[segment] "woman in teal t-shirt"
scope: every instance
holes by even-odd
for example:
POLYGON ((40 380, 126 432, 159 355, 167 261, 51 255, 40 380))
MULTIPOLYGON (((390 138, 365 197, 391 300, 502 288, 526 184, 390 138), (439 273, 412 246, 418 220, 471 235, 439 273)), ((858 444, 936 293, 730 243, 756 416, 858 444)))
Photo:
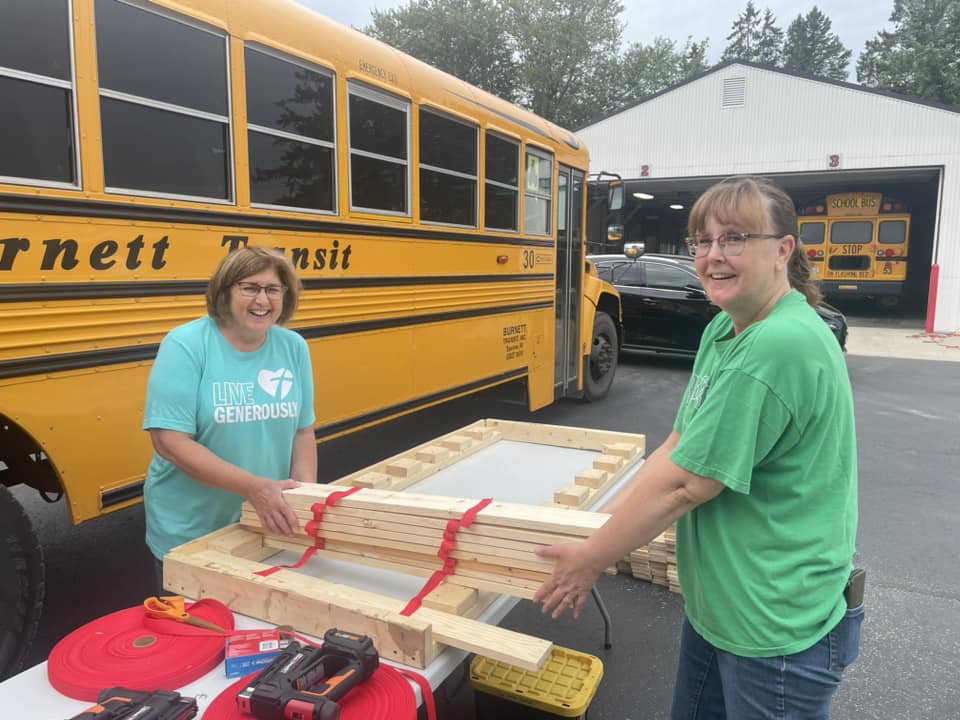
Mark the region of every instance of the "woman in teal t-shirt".
POLYGON ((794 203, 782 190, 761 178, 737 177, 715 184, 693 206, 689 220, 690 244, 699 276, 712 302, 723 310, 706 328, 672 433, 644 464, 617 499, 604 508, 612 517, 587 542, 547 547, 540 554, 556 561, 554 574, 534 596, 556 617, 569 607, 578 616, 600 571, 677 522, 677 573, 686 604, 672 717, 748 720, 774 718, 826 719, 843 671, 857 657, 863 609, 860 597, 845 591, 851 574, 857 524, 857 462, 852 392, 842 351, 813 308, 820 297, 799 239, 794 203))
POLYGON ((296 310, 301 286, 291 262, 277 251, 252 246, 228 254, 210 277, 206 296, 208 315, 173 329, 163 340, 149 378, 143 428, 149 432, 155 451, 145 482, 146 541, 158 563, 174 547, 238 521, 243 500, 251 502, 268 533, 291 535, 298 527, 297 517, 282 497, 282 491, 317 479, 313 377, 308 347, 302 336, 281 326, 296 310))

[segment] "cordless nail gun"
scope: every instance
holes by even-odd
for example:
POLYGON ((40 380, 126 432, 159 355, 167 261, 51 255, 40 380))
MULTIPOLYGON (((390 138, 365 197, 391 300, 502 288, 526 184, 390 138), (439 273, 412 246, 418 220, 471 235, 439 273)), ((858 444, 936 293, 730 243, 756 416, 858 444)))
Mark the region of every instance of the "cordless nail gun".
POLYGON ((332 628, 325 633, 322 648, 293 641, 254 679, 236 697, 241 712, 253 715, 260 720, 339 720, 340 710, 338 703, 350 690, 370 678, 379 666, 379 655, 368 636, 355 634, 332 628))
POLYGON ((196 716, 198 709, 196 699, 182 696, 178 692, 168 691, 142 692, 116 687, 104 690, 98 697, 98 704, 75 716, 71 720, 187 720, 196 716))

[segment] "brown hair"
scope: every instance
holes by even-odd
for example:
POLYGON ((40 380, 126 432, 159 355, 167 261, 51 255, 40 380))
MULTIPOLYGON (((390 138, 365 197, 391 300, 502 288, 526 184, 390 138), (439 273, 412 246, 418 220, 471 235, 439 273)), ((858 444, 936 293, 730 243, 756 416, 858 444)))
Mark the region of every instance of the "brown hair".
POLYGON ((281 282, 287 289, 282 298, 283 305, 277 323, 282 325, 292 317, 298 305, 302 285, 290 260, 278 251, 262 247, 253 246, 241 248, 228 254, 221 261, 209 280, 206 295, 207 312, 219 325, 230 319, 230 295, 232 287, 238 282, 269 269, 275 270, 281 282))
POLYGON ((794 202, 783 190, 765 178, 750 176, 734 176, 726 179, 712 186, 696 201, 689 215, 688 232, 692 236, 703 231, 709 217, 714 217, 720 224, 743 225, 760 229, 768 219, 775 234, 782 236, 791 235, 796 239, 795 247, 788 263, 788 279, 790 286, 803 294, 810 305, 816 306, 822 298, 817 281, 812 275, 809 261, 800 241, 797 218, 794 202))

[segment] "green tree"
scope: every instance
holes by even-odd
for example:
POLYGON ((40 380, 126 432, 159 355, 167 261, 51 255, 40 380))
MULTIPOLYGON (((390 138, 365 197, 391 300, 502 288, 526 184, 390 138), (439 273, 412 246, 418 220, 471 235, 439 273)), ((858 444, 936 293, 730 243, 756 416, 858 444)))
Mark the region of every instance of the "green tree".
POLYGON ((624 91, 620 99, 622 105, 629 105, 678 83, 691 76, 704 71, 708 66, 705 58, 708 46, 708 39, 696 43, 689 36, 683 48, 678 50, 676 42, 658 35, 650 45, 632 42, 623 55, 620 69, 621 79, 620 83, 624 91))
POLYGON ((371 10, 372 24, 364 29, 367 34, 509 101, 515 101, 520 93, 518 69, 513 50, 514 40, 504 19, 505 3, 501 0, 411 0, 407 5, 385 11, 371 10))
POLYGON ((706 57, 709 47, 709 39, 705 38, 699 42, 693 41, 692 36, 688 36, 683 49, 683 55, 680 63, 681 73, 681 80, 706 71, 709 67, 706 57))
POLYGON ((569 128, 617 108, 619 56, 623 25, 619 19, 624 9, 619 0, 409 0, 407 5, 383 12, 372 11, 373 24, 365 29, 366 33, 479 87, 536 112, 546 118, 569 128))
POLYGON ((728 44, 721 56, 722 61, 738 59, 776 67, 782 62, 783 30, 776 25, 776 19, 769 7, 761 14, 752 0, 748 0, 745 10, 732 24, 732 32, 727 37, 728 44))
POLYGON ((617 0, 505 0, 508 5, 507 22, 514 39, 514 52, 518 62, 522 104, 538 114, 563 126, 574 128, 617 107, 619 56, 623 25, 619 18, 624 6, 617 0))
POLYGON ((783 68, 841 81, 847 80, 851 51, 845 47, 836 34, 832 32, 832 22, 815 6, 804 16, 799 14, 791 23, 787 30, 783 54, 783 68))
POLYGON ((745 10, 732 24, 732 31, 727 37, 728 44, 721 56, 722 60, 742 59, 755 62, 761 21, 760 14, 752 0, 748 0, 745 10))
POLYGON ((784 38, 783 30, 776 23, 776 18, 768 7, 764 12, 756 45, 756 62, 769 66, 776 67, 781 64, 784 38))
POLYGON ((894 25, 892 32, 880 31, 874 39, 868 40, 857 64, 857 80, 865 85, 883 88, 932 101, 960 106, 960 0, 895 0, 890 20, 894 25))

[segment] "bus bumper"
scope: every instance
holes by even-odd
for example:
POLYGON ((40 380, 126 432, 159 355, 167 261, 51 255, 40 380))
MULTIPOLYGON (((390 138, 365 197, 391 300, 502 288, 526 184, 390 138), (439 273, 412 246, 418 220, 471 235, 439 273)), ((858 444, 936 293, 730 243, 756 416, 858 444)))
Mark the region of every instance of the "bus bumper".
POLYGON ((841 296, 879 296, 898 295, 902 293, 903 281, 820 281, 821 292, 826 295, 841 296))

